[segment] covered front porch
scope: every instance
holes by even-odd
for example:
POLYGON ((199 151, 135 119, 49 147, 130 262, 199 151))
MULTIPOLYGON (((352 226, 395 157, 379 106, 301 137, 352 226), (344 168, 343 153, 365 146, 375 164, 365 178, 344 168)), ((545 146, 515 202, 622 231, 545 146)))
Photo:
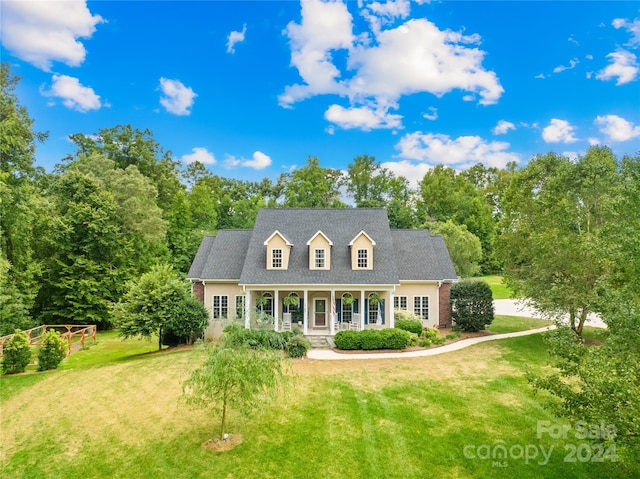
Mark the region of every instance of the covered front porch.
POLYGON ((304 335, 311 336, 316 335, 320 336, 333 335, 342 330, 358 330, 394 327, 393 303, 394 285, 385 285, 384 287, 372 286, 343 286, 330 288, 310 287, 285 287, 265 286, 258 288, 245 287, 245 328, 252 328, 252 317, 271 317, 275 331, 287 331, 296 326, 301 328, 304 335))

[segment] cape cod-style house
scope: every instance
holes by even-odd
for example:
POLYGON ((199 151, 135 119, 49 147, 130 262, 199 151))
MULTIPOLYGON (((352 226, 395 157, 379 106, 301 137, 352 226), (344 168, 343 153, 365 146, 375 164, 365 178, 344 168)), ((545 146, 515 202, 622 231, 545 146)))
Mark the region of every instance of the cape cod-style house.
POLYGON ((334 335, 338 330, 394 327, 394 309, 411 310, 421 317, 425 326, 442 327, 451 325, 449 295, 451 284, 458 280, 443 237, 430 235, 428 230, 391 230, 385 208, 310 209, 260 209, 253 230, 220 230, 216 236, 208 236, 203 239, 188 275, 195 295, 210 311, 212 325, 228 320, 242 321, 248 329, 261 317, 273 317, 275 330, 289 330, 292 324, 299 324, 306 335, 334 335))

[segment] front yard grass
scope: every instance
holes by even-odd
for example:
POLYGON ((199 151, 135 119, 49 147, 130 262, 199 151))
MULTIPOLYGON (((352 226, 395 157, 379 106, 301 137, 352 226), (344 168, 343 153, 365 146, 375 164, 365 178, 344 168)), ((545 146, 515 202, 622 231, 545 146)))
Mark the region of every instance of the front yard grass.
POLYGON ((243 444, 226 453, 213 453, 200 446, 218 430, 218 418, 179 404, 182 382, 205 355, 199 348, 152 355, 155 341, 134 341, 99 335, 97 345, 82 352, 75 364, 67 364, 62 370, 1 378, 0 390, 10 387, 12 393, 1 396, 1 477, 6 478, 200 478, 218 477, 303 478, 486 478, 503 477, 540 478, 639 477, 640 466, 622 467, 620 462, 565 462, 567 445, 579 441, 536 436, 537 420, 547 420, 554 424, 566 424, 542 406, 549 398, 542 393, 535 396, 524 378, 525 368, 543 369, 547 355, 540 334, 486 343, 437 357, 324 362, 306 359, 291 361, 291 378, 275 404, 265 403, 251 418, 232 414, 228 432, 243 434, 243 444), (542 456, 531 459, 509 457, 499 461, 467 457, 463 451, 477 451, 481 445, 497 445, 553 448, 549 464, 540 464, 542 456))
POLYGON ((488 283, 492 291, 493 295, 493 299, 511 299, 515 298, 513 291, 506 286, 503 281, 503 277, 498 275, 488 275, 477 278, 488 283))
POLYGON ((498 334, 523 331, 526 330, 542 328, 543 327, 555 324, 551 321, 540 319, 515 316, 496 315, 494 319, 487 329, 492 332, 498 334))

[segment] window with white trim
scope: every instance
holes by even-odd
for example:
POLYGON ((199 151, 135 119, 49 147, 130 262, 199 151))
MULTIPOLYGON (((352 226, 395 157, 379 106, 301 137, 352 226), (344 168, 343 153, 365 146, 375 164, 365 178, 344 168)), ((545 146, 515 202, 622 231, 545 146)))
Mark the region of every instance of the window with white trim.
POLYGON ((394 309, 399 310, 406 310, 408 309, 408 305, 407 296, 394 296, 394 309))
POLYGON ((212 308, 213 314, 213 318, 216 319, 228 318, 228 296, 224 295, 213 295, 213 303, 212 308))
POLYGON ((341 316, 342 322, 351 322, 353 317, 353 306, 354 300, 353 296, 349 293, 345 293, 342 295, 341 308, 341 316), (345 302, 345 298, 349 298, 346 300, 345 302))
POLYGON ((274 248, 273 250, 272 248, 272 268, 277 269, 281 269, 283 266, 283 253, 282 249, 278 248, 274 248))
POLYGON ((243 295, 236 295, 235 298, 235 319, 237 320, 244 319, 245 313, 245 296, 243 295))
POLYGON ((372 301, 372 299, 375 295, 373 293, 369 295, 368 308, 368 324, 376 324, 379 316, 381 315, 381 304, 376 301, 372 301))
POLYGON ((357 268, 361 269, 365 269, 368 268, 368 250, 366 249, 358 249, 357 252, 357 268))
POLYGON ((262 296, 264 299, 258 307, 258 310, 263 312, 269 315, 269 316, 273 316, 273 296, 270 292, 265 292, 262 296))
POLYGON ((326 250, 324 249, 315 249, 314 254, 314 264, 315 268, 321 269, 325 268, 325 254, 326 250))
POLYGON ((429 320, 429 296, 414 296, 414 313, 419 316, 424 320, 429 320))

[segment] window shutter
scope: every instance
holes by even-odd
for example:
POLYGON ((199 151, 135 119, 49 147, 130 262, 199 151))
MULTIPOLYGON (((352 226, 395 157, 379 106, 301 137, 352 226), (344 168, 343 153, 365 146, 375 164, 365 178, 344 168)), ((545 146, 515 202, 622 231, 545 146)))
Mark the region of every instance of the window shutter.
POLYGON ((342 320, 341 301, 340 299, 336 299, 336 306, 337 318, 338 322, 341 322, 342 320))
POLYGON ((385 301, 383 298, 380 303, 381 320, 381 324, 385 325, 385 301))
POLYGON ((359 311, 358 305, 359 301, 358 299, 355 299, 353 305, 353 313, 358 313, 359 311))
POLYGON ((365 325, 369 323, 369 316, 368 299, 365 299, 364 302, 363 312, 364 316, 364 323, 365 325))

